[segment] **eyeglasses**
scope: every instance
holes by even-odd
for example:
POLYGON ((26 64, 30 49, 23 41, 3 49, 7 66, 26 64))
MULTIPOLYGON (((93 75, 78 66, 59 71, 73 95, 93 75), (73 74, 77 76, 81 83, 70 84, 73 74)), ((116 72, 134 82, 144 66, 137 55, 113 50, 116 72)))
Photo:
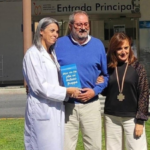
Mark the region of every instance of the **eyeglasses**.
POLYGON ((87 22, 83 23, 74 23, 74 24, 76 28, 80 28, 84 26, 86 28, 90 27, 89 26, 89 23, 87 22))

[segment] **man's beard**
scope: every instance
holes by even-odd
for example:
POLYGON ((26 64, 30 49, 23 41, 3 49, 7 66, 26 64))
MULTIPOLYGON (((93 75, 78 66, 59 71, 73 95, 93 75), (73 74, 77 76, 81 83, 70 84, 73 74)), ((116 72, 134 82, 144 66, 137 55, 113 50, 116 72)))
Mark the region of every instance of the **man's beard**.
POLYGON ((83 40, 87 39, 89 34, 89 30, 83 29, 79 29, 81 30, 77 31, 73 28, 71 33, 74 38, 79 40, 83 40), (82 33, 84 34, 79 34, 82 33))

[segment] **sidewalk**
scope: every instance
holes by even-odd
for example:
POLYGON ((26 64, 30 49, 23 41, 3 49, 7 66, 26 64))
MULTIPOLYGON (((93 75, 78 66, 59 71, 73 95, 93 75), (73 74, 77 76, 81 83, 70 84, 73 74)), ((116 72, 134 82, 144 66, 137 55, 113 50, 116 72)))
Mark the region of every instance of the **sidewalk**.
POLYGON ((5 87, 0 87, 0 95, 5 94, 26 94, 26 90, 24 86, 7 86, 5 87))
POLYGON ((5 87, 0 87, 0 118, 23 118, 25 113, 26 101, 26 97, 27 97, 26 93, 26 89, 22 86, 7 86, 5 87))
MULTIPOLYGON (((0 87, 0 105, 1 103, 0 108, 1 108, 0 111, 0 118, 7 117, 7 118, 14 117, 24 117, 24 113, 26 104, 26 90, 24 86, 8 86, 4 87, 0 87)), ((101 111, 102 115, 103 115, 105 99, 106 98, 100 95, 99 96, 99 97, 101 105, 101 111)), ((150 111, 150 102, 149 104, 149 113, 150 111)), ((150 116, 150 113, 149 114, 150 116)))

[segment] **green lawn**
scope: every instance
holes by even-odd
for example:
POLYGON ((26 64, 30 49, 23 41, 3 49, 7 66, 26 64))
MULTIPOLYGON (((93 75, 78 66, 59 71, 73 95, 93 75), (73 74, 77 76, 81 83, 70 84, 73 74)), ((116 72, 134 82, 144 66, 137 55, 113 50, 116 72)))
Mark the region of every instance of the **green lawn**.
MULTIPOLYGON (((0 150, 24 150, 23 137, 24 123, 24 119, 0 119, 0 150)), ((148 145, 150 145, 150 120, 146 122, 146 130, 148 145)), ((76 150, 83 150, 83 146, 81 133, 79 133, 79 138, 76 150)), ((104 139, 104 128, 103 130, 103 136, 102 145, 103 149, 101 150, 105 150, 104 139)), ((150 150, 150 146, 147 147, 149 147, 148 150, 150 150)))

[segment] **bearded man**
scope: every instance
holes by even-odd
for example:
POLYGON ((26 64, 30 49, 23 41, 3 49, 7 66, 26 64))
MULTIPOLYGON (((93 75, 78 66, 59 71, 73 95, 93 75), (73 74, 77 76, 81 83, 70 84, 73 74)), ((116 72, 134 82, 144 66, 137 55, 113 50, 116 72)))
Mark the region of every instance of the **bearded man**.
POLYGON ((83 140, 85 150, 101 150, 101 112, 100 101, 97 95, 102 92, 107 85, 108 78, 107 69, 107 65, 105 49, 101 41, 100 40, 89 35, 90 29, 89 17, 85 11, 78 10, 72 13, 69 17, 69 21, 70 35, 65 36, 58 39, 55 48, 56 53, 58 61, 61 66, 72 64, 76 64, 81 84, 82 89, 81 90, 81 94, 75 97, 70 98, 65 104, 65 145, 64 150, 75 150, 78 138, 79 129, 81 129, 83 140), (96 85, 96 80, 99 75, 104 75, 104 82, 96 85))

